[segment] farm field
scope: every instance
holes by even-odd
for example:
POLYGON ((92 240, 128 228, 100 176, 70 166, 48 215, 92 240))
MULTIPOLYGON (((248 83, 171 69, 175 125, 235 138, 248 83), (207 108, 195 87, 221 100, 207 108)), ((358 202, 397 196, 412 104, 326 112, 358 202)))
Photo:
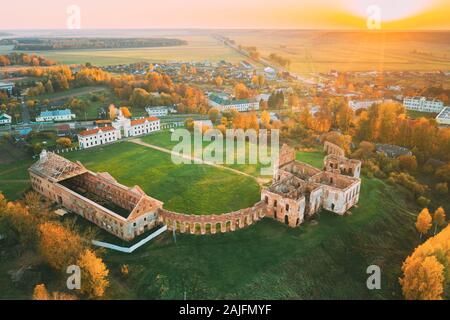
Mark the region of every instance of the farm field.
POLYGON ((244 46, 256 46, 260 51, 263 57, 276 53, 291 60, 290 72, 302 73, 327 72, 331 70, 347 71, 390 70, 428 71, 445 70, 450 69, 450 32, 424 32, 416 33, 412 32, 386 33, 345 32, 286 30, 275 30, 233 31, 229 30, 221 33, 244 46))
MULTIPOLYGON (((139 62, 147 62, 158 63, 172 61, 200 61, 204 60, 215 61, 225 60, 231 62, 238 62, 242 60, 242 57, 233 51, 208 35, 170 35, 173 37, 188 41, 188 45, 182 46, 153 48, 109 49, 93 50, 95 49, 71 50, 63 50, 39 51, 38 54, 46 57, 64 64, 84 64, 88 62, 94 65, 101 66, 121 64, 129 64, 139 62)), ((12 46, 0 46, 0 54, 6 54, 12 52, 12 46)), ((32 52, 23 51, 27 54, 32 52)))

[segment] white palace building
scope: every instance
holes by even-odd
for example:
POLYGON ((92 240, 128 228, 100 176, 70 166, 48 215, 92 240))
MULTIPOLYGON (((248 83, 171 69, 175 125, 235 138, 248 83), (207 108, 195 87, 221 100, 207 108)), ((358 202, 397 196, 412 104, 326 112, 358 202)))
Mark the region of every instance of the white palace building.
POLYGON ((119 110, 119 115, 115 121, 109 126, 82 131, 78 134, 79 146, 84 149, 114 142, 123 138, 145 135, 154 132, 160 131, 160 119, 154 117, 150 117, 132 120, 127 118, 119 110))

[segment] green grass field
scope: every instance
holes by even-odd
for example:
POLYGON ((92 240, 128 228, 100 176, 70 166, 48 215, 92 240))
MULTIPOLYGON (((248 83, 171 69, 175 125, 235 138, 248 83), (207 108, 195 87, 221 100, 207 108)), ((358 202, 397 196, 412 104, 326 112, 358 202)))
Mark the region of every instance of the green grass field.
POLYGON ((398 281, 402 261, 418 243, 418 236, 414 229, 415 214, 407 210, 402 193, 376 179, 363 179, 363 184, 360 204, 352 211, 352 216, 340 217, 330 213, 321 213, 318 225, 306 224, 297 229, 291 229, 268 218, 249 228, 228 234, 209 236, 178 235, 175 243, 171 234, 167 233, 130 255, 108 251, 104 258, 111 272, 111 286, 108 292, 108 298, 147 299, 183 299, 184 295, 189 299, 401 299, 401 294, 398 281), (366 286, 367 267, 373 264, 380 266, 382 271, 382 290, 369 291, 366 286), (118 273, 123 263, 130 267, 130 276, 126 280, 118 273), (164 294, 160 294, 160 287, 165 287, 164 294))
POLYGON ((144 147, 127 142, 122 142, 109 146, 65 155, 72 160, 79 160, 88 168, 97 172, 108 172, 121 183, 129 186, 138 185, 149 195, 164 202, 165 209, 192 214, 201 214, 224 213, 244 208, 250 207, 260 199, 259 185, 253 179, 220 169, 205 165, 175 165, 172 161, 170 155, 144 147))

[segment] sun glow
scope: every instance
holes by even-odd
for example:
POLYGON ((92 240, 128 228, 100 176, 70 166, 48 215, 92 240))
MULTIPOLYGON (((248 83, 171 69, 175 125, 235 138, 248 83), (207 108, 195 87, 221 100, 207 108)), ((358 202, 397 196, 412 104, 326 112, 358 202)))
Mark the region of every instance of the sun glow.
POLYGON ((432 8, 436 4, 437 0, 417 0, 413 1, 409 0, 340 0, 344 8, 348 10, 353 14, 357 16, 364 17, 367 15, 367 9, 369 6, 376 5, 381 9, 381 18, 383 22, 390 22, 407 18, 417 15, 432 8))

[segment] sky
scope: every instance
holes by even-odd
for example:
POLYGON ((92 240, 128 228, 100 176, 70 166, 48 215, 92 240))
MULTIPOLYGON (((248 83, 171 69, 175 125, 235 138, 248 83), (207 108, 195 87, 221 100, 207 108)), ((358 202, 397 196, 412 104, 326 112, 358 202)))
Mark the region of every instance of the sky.
POLYGON ((67 11, 72 4, 80 8, 80 28, 85 29, 101 29, 192 28, 283 29, 367 29, 368 9, 372 19, 380 14, 381 20, 380 29, 413 30, 425 29, 430 30, 450 30, 450 0, 128 0, 124 1, 112 0, 16 0, 3 3, 0 18, 0 30, 29 29, 66 29, 68 24, 73 26, 73 16, 67 11), (376 5, 375 11, 371 5, 376 5))

